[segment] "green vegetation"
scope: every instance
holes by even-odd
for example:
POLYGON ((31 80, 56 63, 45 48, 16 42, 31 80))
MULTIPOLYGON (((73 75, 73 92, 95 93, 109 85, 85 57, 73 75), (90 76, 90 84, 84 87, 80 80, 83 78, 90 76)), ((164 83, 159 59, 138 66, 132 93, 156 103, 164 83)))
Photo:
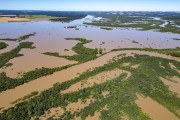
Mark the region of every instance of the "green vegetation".
MULTIPOLYGON (((0 113, 0 120, 30 120, 32 117, 37 119, 44 114, 48 110, 51 108, 61 107, 65 111, 63 115, 59 116, 58 120, 71 120, 78 116, 83 120, 89 116, 93 116, 97 110, 101 114, 100 119, 105 120, 116 120, 121 118, 124 114, 128 115, 129 119, 136 120, 150 120, 149 116, 142 111, 135 102, 138 93, 150 97, 165 107, 179 118, 180 118, 180 99, 177 94, 169 90, 169 87, 164 84, 160 77, 168 79, 175 76, 180 78, 180 73, 176 70, 180 70, 180 62, 173 60, 164 59, 159 57, 152 57, 145 55, 133 55, 135 56, 124 57, 120 59, 113 60, 101 67, 95 68, 86 72, 75 78, 62 83, 57 83, 51 88, 41 92, 42 93, 34 92, 11 103, 16 105, 0 113), (84 82, 93 76, 106 71, 114 70, 115 69, 119 69, 127 71, 131 73, 131 76, 127 78, 127 74, 123 73, 116 78, 105 82, 101 84, 95 84, 91 87, 86 88, 71 92, 62 94, 62 91, 67 89, 77 83, 82 81, 84 82), (85 101, 90 98, 94 100, 84 108, 74 112, 68 111, 66 108, 68 104, 77 102, 80 99, 85 101), (101 94, 107 90, 110 94, 105 97, 101 94), (136 68, 131 67, 131 65, 136 65, 136 64, 140 65, 136 68), (124 66, 123 63, 130 63, 129 66, 124 66), (176 69, 171 67, 170 63, 174 65, 176 69), (106 105, 108 109, 103 109, 106 105)), ((97 58, 98 50, 84 47, 84 45, 91 42, 91 40, 87 40, 83 38, 66 38, 66 40, 75 40, 80 41, 71 49, 77 54, 72 56, 62 56, 55 52, 47 52, 42 54, 44 54, 68 59, 78 61, 78 63, 62 67, 52 68, 43 68, 28 72, 22 75, 21 78, 11 78, 7 77, 5 72, 0 73, 0 92, 10 89, 28 82, 43 76, 47 76, 56 72, 97 58)), ((142 28, 143 30, 156 29, 160 31, 171 32, 177 33, 180 31, 173 28, 170 23, 163 28, 159 26, 164 22, 161 20, 155 20, 150 18, 151 12, 146 16, 137 16, 133 17, 129 15, 119 15, 103 14, 104 18, 108 18, 108 21, 96 21, 86 24, 93 24, 98 26, 119 27, 129 27, 142 28)), ((4 54, 0 55, 0 68, 12 65, 12 64, 7 62, 14 58, 20 56, 19 51, 23 48, 33 48, 31 42, 25 42, 20 44, 16 48, 4 54)), ((115 49, 111 51, 130 50, 135 50, 150 51, 169 55, 177 57, 180 57, 180 48, 172 49, 162 49, 140 48, 125 48, 123 49, 115 49)), ((29 34, 16 39, 7 38, 7 40, 20 41, 28 38, 34 34, 29 34)), ((103 55, 103 49, 99 48, 99 54, 103 55)), ((179 25, 178 18, 175 23, 179 25)), ((173 19, 167 17, 167 21, 173 19)), ((139 43, 136 41, 131 41, 134 43, 139 43)), ((51 115, 49 119, 54 119, 51 115)), ((164 19, 166 17, 160 16, 164 19)), ((73 17, 74 20, 77 17, 73 17)))
POLYGON ((69 51, 69 49, 64 49, 64 51, 69 51))
POLYGON ((16 38, 0 38, 0 40, 13 41, 19 41, 19 42, 23 40, 25 40, 32 36, 35 36, 36 32, 29 34, 21 36, 22 37, 16 38))
POLYGON ((174 40, 180 40, 179 38, 171 38, 174 40))
POLYGON ((77 55, 69 56, 62 56, 58 54, 60 53, 56 53, 48 52, 42 54, 44 54, 58 57, 62 57, 67 59, 70 60, 74 60, 79 62, 80 63, 86 62, 90 60, 96 59, 97 58, 98 50, 99 49, 93 49, 84 47, 84 43, 85 44, 92 42, 92 40, 87 40, 83 38, 66 38, 66 40, 76 40, 80 42, 76 44, 72 49, 73 51, 77 53, 77 55))
POLYGON ((55 17, 44 15, 30 15, 26 14, 24 15, 23 14, 19 15, 20 18, 24 18, 33 19, 51 19, 55 17))
POLYGON ((161 32, 169 32, 176 33, 180 34, 180 29, 178 27, 174 26, 169 22, 168 23, 165 27, 160 27, 162 28, 158 30, 161 32))
MULTIPOLYGON (((180 109, 180 100, 175 93, 171 92, 168 87, 160 80, 160 77, 166 78, 175 76, 180 77, 179 73, 175 70, 170 67, 169 62, 176 66, 179 71, 180 69, 180 63, 176 61, 164 59, 156 57, 152 57, 145 55, 135 55, 135 57, 123 57, 122 59, 116 60, 110 63, 98 68, 96 68, 92 71, 88 71, 82 74, 78 77, 73 79, 66 82, 60 83, 55 84, 54 87, 44 91, 37 96, 34 96, 33 98, 15 105, 16 106, 4 111, 0 115, 0 119, 6 120, 17 119, 22 120, 26 119, 28 120, 32 117, 37 118, 45 113, 48 109, 56 107, 62 107, 65 111, 64 115, 59 116, 59 120, 66 120, 73 119, 75 116, 80 117, 84 120, 88 115, 93 116, 95 111, 99 111, 101 114, 100 118, 103 120, 107 120, 111 119, 114 120, 119 119, 125 112, 131 120, 150 120, 147 114, 143 113, 139 107, 135 103, 136 98, 137 100, 136 94, 142 94, 146 96, 150 96, 154 100, 168 109, 180 118, 180 114, 176 111, 180 109), (124 70, 131 72, 132 75, 126 80, 124 80, 128 74, 123 74, 116 78, 110 81, 100 84, 96 84, 92 87, 85 88, 80 90, 65 94, 61 94, 61 91, 68 89, 72 85, 80 81, 84 81, 91 77, 96 75, 101 72, 115 69, 116 68, 124 70), (72 112, 65 109, 68 104, 76 102, 80 99, 83 101, 91 97, 96 101, 92 102, 87 106, 79 111, 72 112), (141 64, 138 68, 133 68, 129 66, 123 66, 123 63, 141 64), (108 96, 104 98, 101 93, 104 91, 108 91, 110 92, 108 96), (103 109, 106 104, 109 109, 103 109)), ((48 119, 53 119, 52 117, 48 119)))
MULTIPOLYGON (((15 79, 7 77, 5 73, 0 73, 0 79, 1 77, 0 84, 0 91, 2 91, 13 88, 19 85, 21 85, 25 83, 43 76, 49 75, 54 73, 54 72, 69 68, 70 67, 74 65, 76 64, 65 66, 61 68, 55 68, 49 69, 51 68, 45 68, 37 69, 33 71, 28 72, 21 77, 23 78, 17 78, 15 79)), ((78 60, 80 64, 81 63, 84 62, 97 58, 96 56, 97 52, 97 50, 86 48, 83 45, 83 44, 91 42, 87 40, 80 38, 67 38, 67 40, 75 39, 81 41, 80 45, 76 45, 73 49, 79 55, 71 56, 60 56, 59 53, 43 53, 45 54, 54 56, 68 58, 66 59, 73 60, 78 60), (83 56, 88 56, 89 54, 90 57, 85 57, 83 56), (91 57, 90 55, 92 55, 92 57, 91 57), (96 54, 94 54, 95 52, 96 54), (82 58, 84 59, 81 59, 82 58)), ((9 65, 7 64, 6 63, 11 59, 15 57, 20 56, 22 56, 17 53, 23 48, 32 48, 32 43, 27 42, 25 43, 20 43, 20 45, 16 48, 11 51, 1 55, 0 58, 0 66, 3 67, 3 66, 8 67, 9 65)), ((119 49, 113 50, 111 51, 124 50, 138 50, 151 51, 158 52, 164 54, 168 54, 174 56, 179 57, 179 53, 178 51, 180 50, 179 48, 173 49, 148 49, 150 48, 145 49, 134 48, 130 49, 119 49)), ((13 64, 9 64, 11 65, 13 64)))
POLYGON ((160 25, 163 24, 163 21, 159 20, 154 20, 147 17, 138 17, 140 16, 134 17, 122 15, 104 15, 102 16, 109 20, 103 21, 105 20, 101 21, 94 21, 91 23, 83 23, 86 24, 98 26, 113 27, 117 27, 134 28, 142 28, 144 30, 159 29, 161 28, 160 25))
POLYGON ((163 54, 170 55, 176 57, 180 57, 180 48, 170 49, 159 49, 145 48, 124 48, 120 49, 114 49, 110 51, 114 51, 125 50, 137 50, 146 51, 155 52, 163 54))
POLYGON ((101 29, 108 30, 114 30, 111 28, 105 27, 101 27, 101 29))
POLYGON ((58 52, 46 52, 42 54, 53 56, 58 57, 60 56, 58 52))
POLYGON ((6 67, 8 67, 14 65, 11 63, 7 63, 3 66, 6 67))
POLYGON ((34 97, 32 96, 38 95, 38 92, 36 91, 29 94, 30 95, 25 96, 22 98, 20 98, 10 104, 15 104, 21 101, 24 101, 28 99, 34 97))
POLYGON ((90 23, 83 23, 85 24, 98 26, 105 27, 115 27, 132 28, 139 28, 142 30, 156 30, 162 32, 180 33, 180 29, 177 27, 175 26, 179 24, 180 23, 176 22, 180 20, 178 13, 173 16, 172 14, 168 14, 164 16, 160 15, 160 13, 156 13, 152 15, 151 13, 143 13, 143 15, 135 12, 132 12, 131 14, 124 12, 125 13, 121 15, 119 14, 112 14, 111 11, 108 15, 106 12, 102 12, 102 13, 92 13, 92 15, 94 14, 94 16, 99 17, 101 17, 105 19, 106 20, 101 20, 93 21, 90 23), (168 21, 168 23, 167 25, 162 27, 161 25, 164 24, 165 21, 164 20, 168 21), (157 17, 162 19, 153 19, 157 17), (174 21, 174 23, 169 22, 171 21, 174 21))
POLYGON ((5 72, 0 73, 0 92, 5 91, 5 90, 15 88, 15 87, 23 84, 36 79, 38 78, 52 74, 55 72, 63 70, 73 66, 74 65, 76 64, 71 64, 73 65, 62 66, 64 67, 50 68, 45 68, 37 69, 32 71, 26 72, 28 73, 23 74, 21 78, 11 78, 7 77, 5 72))
POLYGON ((77 26, 69 26, 66 28, 77 28, 77 26))
POLYGON ((29 34, 19 37, 18 41, 19 40, 20 41, 25 40, 32 36, 35 36, 36 33, 35 32, 30 34, 29 34))
MULTIPOLYGON (((55 72, 65 69, 66 69, 76 64, 71 64, 73 65, 62 66, 64 67, 50 68, 44 68, 38 69, 31 71, 28 72, 23 74, 21 78, 11 78, 7 77, 5 72, 1 72, 0 75, 0 92, 4 91, 8 89, 11 89, 17 86, 21 85, 30 81, 38 78, 44 76, 52 74, 55 72)), ((34 44, 31 42, 22 42, 24 43, 20 43, 19 46, 18 46, 14 49, 6 53, 1 54, 0 59, 0 68, 5 67, 11 66, 12 64, 13 63, 8 63, 10 59, 12 59, 16 57, 23 56, 20 54, 18 54, 21 49, 24 48, 29 48, 31 49, 35 47, 31 46, 34 44)))
POLYGON ((32 44, 34 43, 31 42, 23 42, 25 43, 20 43, 19 46, 18 46, 14 49, 9 52, 1 54, 0 59, 0 68, 4 66, 9 60, 15 58, 16 57, 23 56, 20 54, 18 54, 21 49, 24 48, 32 48, 32 44))
POLYGON ((0 38, 0 40, 13 41, 17 41, 19 39, 9 38, 0 38))
POLYGON ((134 40, 133 39, 132 43, 138 44, 140 42, 138 42, 134 40))
POLYGON ((83 18, 87 16, 87 13, 83 12, 80 12, 76 11, 78 12, 68 11, 37 11, 21 10, 23 11, 19 10, 0 10, 0 13, 3 15, 15 15, 11 17, 17 16, 18 17, 23 17, 31 19, 46 18, 44 19, 48 18, 49 20, 49 17, 51 21, 69 22, 74 20, 83 18))
POLYGON ((5 42, 0 42, 0 50, 5 48, 9 45, 5 43, 3 43, 5 42))
MULTIPOLYGON (((28 72, 23 75, 22 78, 11 78, 7 77, 5 72, 0 73, 0 92, 4 91, 8 89, 11 89, 15 87, 23 84, 38 78, 44 76, 52 74, 55 72, 65 69, 66 69, 75 65, 77 64, 71 64, 73 65, 68 65, 63 67, 53 68, 45 68, 37 69, 33 71, 28 72)), ((85 62, 96 58, 97 50, 95 49, 86 48, 82 45, 90 42, 92 42, 91 41, 81 38, 67 38, 67 40, 71 40, 71 39, 80 41, 82 43, 78 43, 73 49, 78 55, 70 56, 59 56, 59 53, 52 53, 48 52, 43 54, 53 55, 52 56, 62 57, 71 60, 75 60, 79 61, 79 63, 85 62)), ((32 45, 33 43, 26 42, 24 43, 20 43, 20 45, 18 47, 14 49, 9 52, 5 53, 0 56, 0 67, 4 67, 3 66, 7 67, 7 65, 6 63, 11 59, 22 55, 18 54, 21 49, 24 48, 33 48, 32 45)), ((12 65, 11 63, 10 65, 12 65)))

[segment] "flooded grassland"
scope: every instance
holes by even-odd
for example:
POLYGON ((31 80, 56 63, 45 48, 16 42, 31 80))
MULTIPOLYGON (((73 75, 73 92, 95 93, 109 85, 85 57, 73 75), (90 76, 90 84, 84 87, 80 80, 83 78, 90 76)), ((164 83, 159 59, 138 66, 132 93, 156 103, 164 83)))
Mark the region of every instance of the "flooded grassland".
MULTIPOLYGON (((61 119, 74 119, 81 120, 96 119, 94 120, 120 119, 124 120, 128 119, 137 120, 141 119, 146 120, 175 119, 180 119, 180 90, 179 92, 180 84, 180 41, 172 38, 180 39, 180 34, 169 32, 162 32, 152 29, 143 31, 136 28, 129 28, 109 26, 103 27, 83 23, 102 20, 102 17, 94 17, 89 15, 84 18, 68 22, 55 22, 47 21, 46 19, 28 22, 0 22, 0 42, 3 42, 5 46, 0 49, 0 115, 0 119, 61 119), (30 96, 33 93, 38 94, 30 96)), ((166 26, 168 21, 163 24, 158 24, 162 27, 166 26)))

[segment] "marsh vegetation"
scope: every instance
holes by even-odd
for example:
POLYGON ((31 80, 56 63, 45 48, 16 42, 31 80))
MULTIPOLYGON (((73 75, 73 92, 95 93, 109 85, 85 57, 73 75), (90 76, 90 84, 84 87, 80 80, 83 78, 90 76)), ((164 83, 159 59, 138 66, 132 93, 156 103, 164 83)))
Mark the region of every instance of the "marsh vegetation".
POLYGON ((92 23, 88 23, 86 22, 85 24, 98 26, 111 27, 117 27, 134 28, 139 28, 142 30, 151 30, 153 29, 158 31, 165 32, 180 33, 179 27, 176 27, 180 24, 178 22, 176 22, 180 20, 179 13, 173 13, 169 12, 162 14, 159 12, 154 13, 152 12, 145 12, 142 14, 141 14, 138 12, 115 12, 115 14, 110 14, 112 13, 107 14, 106 12, 101 12, 103 13, 92 13, 97 17, 101 17, 106 19, 107 20, 95 21, 90 22, 92 23), (166 21, 168 25, 162 26, 166 21), (172 16, 174 17, 171 17, 172 16), (172 21, 174 22, 171 22, 172 21))
MULTIPOLYGON (((176 94, 169 90, 167 86, 161 81, 159 77, 167 77, 176 76, 180 77, 178 72, 173 69, 171 69, 168 63, 170 62, 175 65, 180 67, 179 63, 173 60, 169 60, 160 58, 143 55, 136 55, 133 57, 124 57, 121 59, 112 62, 101 67, 97 68, 92 71, 88 71, 84 73, 77 78, 70 80, 66 82, 55 84, 54 87, 43 92, 40 95, 36 96, 30 100, 17 104, 16 107, 11 108, 5 111, 0 115, 1 119, 5 119, 9 116, 12 116, 8 119, 14 119, 21 114, 21 117, 17 117, 20 119, 30 118, 32 117, 37 118, 42 115, 43 115, 45 111, 53 107, 60 107, 64 109, 64 114, 58 117, 61 119, 72 119, 76 116, 84 119, 88 117, 88 115, 93 116, 96 111, 100 111, 101 115, 100 116, 101 119, 113 118, 114 119, 120 118, 125 112, 130 119, 150 119, 147 114, 144 114, 141 110, 135 103, 136 98, 136 93, 143 94, 144 96, 148 96, 152 98, 159 103, 175 114, 178 119, 180 114, 176 111, 180 109, 179 103, 180 99, 176 95, 176 94), (91 77, 103 72, 104 71, 108 71, 115 68, 128 71, 132 74, 125 82, 124 80, 128 74, 123 74, 116 78, 101 84, 96 85, 76 91, 64 94, 62 94, 59 92, 67 89, 74 84, 80 81, 86 80, 91 77), (90 97, 91 95, 95 101, 91 103, 87 106, 78 112, 67 111, 66 108, 67 105, 80 99, 84 100, 90 97), (121 65, 128 62, 134 64, 140 64, 139 68, 132 68, 128 66, 125 67, 121 65), (104 91, 108 91, 111 93, 105 98, 100 94, 104 91), (107 105, 109 109, 103 110, 102 108, 107 105), (159 66, 160 61, 164 68, 159 66)), ((179 67, 176 69, 180 69, 179 67)))
MULTIPOLYGON (((86 120, 90 119, 113 120, 121 119, 142 120, 148 120, 155 119, 154 114, 158 113, 158 118, 166 120, 170 118, 174 120, 180 119, 180 95, 179 91, 180 73, 180 63, 179 30, 176 25, 179 25, 179 13, 163 13, 165 14, 150 12, 117 12, 68 12, 46 11, 34 11, 27 13, 27 11, 3 11, 4 17, 16 17, 30 19, 38 19, 42 18, 51 20, 47 22, 33 22, 34 26, 30 23, 22 23, 22 26, 18 23, 3 23, 4 26, 13 25, 6 29, 9 30, 15 24, 24 30, 24 28, 30 29, 25 32, 17 31, 23 35, 16 38, 15 32, 11 31, 8 33, 0 31, 1 40, 0 45, 1 52, 9 47, 13 47, 7 52, 3 52, 0 56, 0 119, 5 120, 26 120, 37 119, 62 120, 79 119, 86 120), (30 71, 18 73, 21 77, 12 78, 8 76, 5 70, 10 69, 18 69, 11 67, 15 64, 11 59, 16 59, 27 55, 28 53, 33 54, 27 59, 40 55, 58 59, 58 61, 64 60, 74 62, 68 64, 62 63, 63 65, 51 68, 43 67, 34 69, 30 71), (159 37, 151 37, 149 36, 136 38, 130 33, 134 32, 144 34, 158 33, 159 37), (154 48, 149 45, 151 39, 165 45, 160 50, 153 42, 154 48), (147 111, 148 103, 153 110, 147 111), (91 18, 85 16, 89 14, 95 16, 91 18), (146 30, 157 30, 152 33, 146 30), (160 32, 172 32, 170 33, 164 33, 160 35, 160 32), (22 52, 25 48, 29 52, 22 52), (125 42, 127 46, 123 47, 125 42), (35 25, 37 30, 33 28, 35 25), (27 32, 31 34, 23 34, 27 32), (113 44, 117 45, 114 48, 113 44), (13 16, 8 15, 11 13, 13 16), (76 31, 78 25, 78 31, 76 31), (168 47, 172 43, 174 44, 168 47)), ((23 62, 27 63, 18 65, 31 65, 30 62, 38 62, 31 58, 30 60, 18 61, 19 63, 23 62)), ((46 61, 50 63, 49 59, 42 59, 42 62, 46 61)))
POLYGON ((3 49, 7 47, 8 45, 6 43, 2 42, 0 42, 0 49, 3 49))
POLYGON ((87 40, 83 38, 64 38, 67 40, 76 40, 80 42, 78 43, 73 47, 72 46, 72 50, 76 53, 78 54, 71 56, 62 56, 58 54, 60 53, 56 53, 48 52, 42 54, 44 54, 53 56, 65 58, 69 60, 74 60, 79 62, 80 63, 86 62, 90 60, 92 60, 96 58, 97 58, 98 50, 99 49, 93 49, 84 47, 84 43, 85 44, 92 42, 92 40, 87 40))
POLYGON ((35 36, 36 33, 34 32, 35 33, 28 34, 21 36, 18 38, 0 38, 0 40, 11 41, 18 41, 19 42, 27 39, 32 36, 35 36))

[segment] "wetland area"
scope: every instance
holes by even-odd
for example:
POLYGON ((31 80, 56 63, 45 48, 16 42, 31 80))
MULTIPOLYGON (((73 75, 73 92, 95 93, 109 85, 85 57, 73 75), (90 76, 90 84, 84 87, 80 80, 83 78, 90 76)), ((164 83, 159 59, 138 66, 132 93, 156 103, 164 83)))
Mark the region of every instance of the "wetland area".
POLYGON ((42 11, 12 11, 0 10, 0 120, 180 120, 180 24, 180 12, 64 12, 42 11))

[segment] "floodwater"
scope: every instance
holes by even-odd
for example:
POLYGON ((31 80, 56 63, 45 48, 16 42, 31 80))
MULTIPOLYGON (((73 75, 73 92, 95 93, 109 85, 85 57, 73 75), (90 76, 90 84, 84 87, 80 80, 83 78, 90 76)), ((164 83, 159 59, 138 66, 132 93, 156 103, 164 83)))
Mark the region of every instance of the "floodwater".
MULTIPOLYGON (((160 25, 160 27, 164 27, 168 24, 168 20, 164 20, 159 17, 149 17, 152 18, 155 20, 160 20, 164 22, 164 23, 160 25)), ((169 21, 172 22, 174 21, 169 21)))
POLYGON ((13 65, 4 69, 0 70, 6 72, 6 75, 9 77, 13 78, 20 77, 25 73, 29 71, 35 70, 35 68, 40 68, 44 67, 49 68, 61 67, 66 65, 78 63, 75 61, 70 61, 63 58, 53 57, 46 55, 37 53, 35 49, 34 50, 30 49, 22 49, 19 53, 24 55, 24 56, 12 59, 7 63, 12 63, 13 65))
POLYGON ((6 53, 7 52, 15 48, 17 48, 15 47, 19 44, 18 43, 14 41, 15 42, 11 41, 3 41, 3 40, 0 42, 4 42, 9 45, 5 48, 1 50, 0 49, 0 54, 6 53))
POLYGON ((145 51, 131 50, 126 50, 122 51, 119 51, 111 52, 100 57, 94 60, 86 62, 87 63, 80 64, 69 68, 55 73, 51 75, 43 77, 37 79, 24 84, 16 87, 17 88, 7 90, 1 93, 0 94, 0 100, 1 100, 0 104, 0 108, 3 107, 6 109, 12 106, 9 104, 14 101, 27 95, 34 91, 42 91, 52 87, 55 83, 59 82, 61 83, 72 79, 79 76, 79 73, 81 73, 85 72, 90 69, 97 67, 103 66, 103 65, 108 63, 111 59, 121 54, 127 53, 125 54, 128 56, 132 56, 132 54, 148 55, 156 57, 160 57, 168 59, 172 59, 175 60, 180 61, 180 59, 178 58, 174 59, 174 57, 169 57, 168 55, 150 52, 145 51))
POLYGON ((146 98, 142 96, 138 95, 138 100, 137 98, 136 103, 143 111, 143 112, 147 113, 149 117, 153 120, 179 120, 179 118, 178 118, 166 108, 158 103, 158 102, 155 101, 149 97, 146 97, 146 98))
MULTIPOLYGON (((20 58, 15 58, 10 61, 14 66, 1 70, 6 72, 8 77, 17 77, 18 75, 17 73, 27 72, 36 68, 47 67, 51 67, 49 68, 55 67, 51 64, 53 66, 46 65, 49 61, 49 59, 44 59, 46 55, 42 55, 42 53, 47 52, 57 52, 61 55, 73 55, 76 53, 70 49, 78 43, 78 41, 70 40, 66 40, 63 38, 77 38, 75 37, 85 38, 89 40, 94 40, 90 43, 85 45, 85 47, 96 48, 102 48, 104 52, 108 52, 113 49, 120 48, 161 48, 175 48, 180 46, 180 41, 171 40, 174 38, 180 38, 180 34, 167 33, 157 32, 152 30, 146 31, 142 31, 135 29, 113 28, 113 30, 104 30, 99 27, 95 26, 87 25, 83 24, 83 22, 90 22, 94 20, 98 20, 103 19, 99 17, 95 18, 89 15, 83 19, 75 20, 69 23, 58 22, 44 21, 20 22, 0 22, 0 38, 17 38, 24 35, 35 32, 38 33, 34 36, 25 41, 34 42, 35 49, 23 50, 20 52, 24 54, 24 56, 20 58), (26 67, 19 67, 19 64, 23 64, 27 64, 32 68, 26 67), (65 28, 69 26, 76 26, 80 29, 78 30, 71 28, 65 28), (133 43, 133 41, 137 41, 137 43, 133 43), (39 62, 35 61, 39 59, 39 62)), ((6 43, 10 45, 5 49, 0 51, 0 55, 1 54, 10 50, 14 48, 18 45, 18 42, 8 41, 6 43)), ((64 60, 59 58, 59 61, 63 60, 61 63, 65 63, 63 61, 64 60)), ((54 57, 50 59, 56 59, 55 62, 58 59, 54 57)), ((58 66, 62 66, 64 64, 58 64, 58 66)))
POLYGON ((77 100, 79 101, 72 103, 71 103, 66 106, 66 110, 68 111, 72 111, 70 112, 72 113, 76 111, 80 111, 80 110, 85 108, 85 107, 90 105, 90 103, 92 103, 96 100, 92 98, 88 98, 90 99, 85 99, 86 102, 85 103, 80 99, 77 100))
POLYGON ((91 87, 95 84, 100 84, 110 80, 112 80, 120 76, 121 74, 126 73, 127 75, 127 77, 125 79, 129 78, 131 75, 132 74, 128 71, 117 69, 113 69, 115 70, 107 71, 103 72, 91 77, 86 80, 81 81, 75 84, 74 84, 67 89, 63 91, 60 92, 64 94, 75 91, 86 88, 91 87))
POLYGON ((178 77, 169 78, 170 80, 163 78, 162 77, 160 78, 164 82, 165 85, 169 86, 169 89, 174 92, 180 97, 180 78, 178 77), (172 80, 170 81, 170 80, 172 80))
MULTIPOLYGON (((157 32, 152 30, 146 31, 140 31, 136 29, 135 29, 113 28, 115 29, 109 31, 107 30, 100 29, 100 27, 93 26, 81 24, 84 22, 89 22, 91 18, 93 20, 92 16, 87 16, 86 18, 78 20, 73 21, 69 23, 54 22, 46 21, 23 22, 0 23, 0 38, 16 38, 23 35, 35 32, 37 33, 35 37, 32 37, 27 40, 30 41, 34 42, 36 47, 37 51, 41 52, 58 52, 63 55, 64 51, 64 49, 68 48, 70 49, 74 44, 75 46, 76 42, 63 40, 65 39, 63 38, 70 38, 79 37, 89 39, 94 41, 84 46, 96 48, 102 47, 107 49, 107 51, 112 50, 110 49, 121 48, 147 47, 158 48, 174 48, 180 46, 180 42, 171 40, 171 38, 180 38, 180 34, 167 33, 157 32), (63 28, 69 26, 76 26, 80 29, 78 30, 77 30, 69 28, 63 28), (140 43, 138 44, 132 43, 133 39, 134 40, 140 43), (103 45, 99 45, 103 42, 105 42, 105 44, 103 45), (7 34, 2 34, 5 33, 7 34)), ((99 19, 101 18, 97 18, 95 19, 99 19)))
MULTIPOLYGON (((90 98, 84 100, 86 101, 84 102, 80 99, 79 98, 77 102, 70 103, 66 106, 66 110, 69 112, 74 113, 74 112, 78 112, 83 109, 87 106, 88 106, 96 100, 94 99, 90 96, 90 98)), ((41 120, 46 120, 50 117, 55 118, 53 119, 57 118, 65 113, 64 109, 60 108, 62 107, 59 107, 55 108, 50 108, 49 110, 45 111, 45 114, 38 118, 41 120)), ((79 118, 75 118, 75 120, 77 119, 82 120, 79 118)))
POLYGON ((100 113, 101 112, 95 111, 94 116, 87 115, 89 116, 85 119, 88 120, 99 120, 100 118, 100 113))
MULTIPOLYGON (((52 108, 44 112, 46 113, 38 118, 41 120, 46 120, 51 117, 55 119, 64 114, 64 110, 60 107, 56 107, 58 108, 52 108)), ((36 120, 33 118, 31 118, 31 120, 36 120)))
MULTIPOLYGON (((158 48, 173 48, 180 47, 180 41, 172 40, 172 38, 180 38, 179 34, 157 32, 153 30, 146 31, 142 31, 135 29, 113 28, 113 30, 104 30, 99 27, 95 26, 88 25, 84 25, 83 22, 89 22, 94 19, 102 19, 100 18, 93 18, 92 16, 88 16, 82 19, 73 21, 69 23, 56 22, 44 21, 22 22, 0 22, 0 38, 17 38, 23 35, 35 32, 38 33, 25 41, 34 42, 35 49, 23 49, 19 52, 25 56, 23 56, 11 59, 8 63, 13 63, 13 65, 9 67, 0 70, 0 71, 5 71, 9 77, 17 77, 19 73, 27 72, 36 69, 34 68, 49 67, 47 68, 59 67, 70 64, 77 63, 74 61, 69 61, 62 58, 55 57, 42 54, 42 53, 47 52, 57 52, 61 55, 72 55, 77 54, 70 49, 79 41, 70 40, 66 40, 63 38, 85 38, 89 40, 93 40, 92 42, 85 45, 86 47, 95 48, 103 48, 106 53, 113 49, 122 48, 158 48), (78 26, 79 30, 72 29, 64 27, 73 26, 78 26), (133 41, 137 41, 139 43, 133 43, 133 41), (70 51, 65 51, 66 48, 70 51)), ((15 87, 17 88, 7 90, 1 93, 0 94, 0 108, 3 107, 6 109, 12 106, 10 103, 24 96, 29 94, 34 91, 42 91, 52 87, 55 83, 59 82, 63 82, 74 78, 79 76, 79 73, 82 73, 88 70, 88 69, 102 66, 107 63, 112 58, 124 53, 128 56, 132 56, 132 53, 137 54, 147 55, 180 61, 180 59, 178 58, 160 54, 159 53, 139 51, 132 51, 119 51, 111 52, 94 60, 78 65, 72 67, 68 69, 60 71, 48 76, 42 77, 25 84, 15 87)), ((0 49, 0 54, 4 53, 16 47, 20 43, 12 41, 5 41, 9 46, 1 51, 0 49)), ((93 119, 99 119, 99 113, 96 113, 98 117, 93 119)), ((134 66, 135 68, 139 66, 134 66)), ((145 103, 146 101, 142 102, 145 103)))

